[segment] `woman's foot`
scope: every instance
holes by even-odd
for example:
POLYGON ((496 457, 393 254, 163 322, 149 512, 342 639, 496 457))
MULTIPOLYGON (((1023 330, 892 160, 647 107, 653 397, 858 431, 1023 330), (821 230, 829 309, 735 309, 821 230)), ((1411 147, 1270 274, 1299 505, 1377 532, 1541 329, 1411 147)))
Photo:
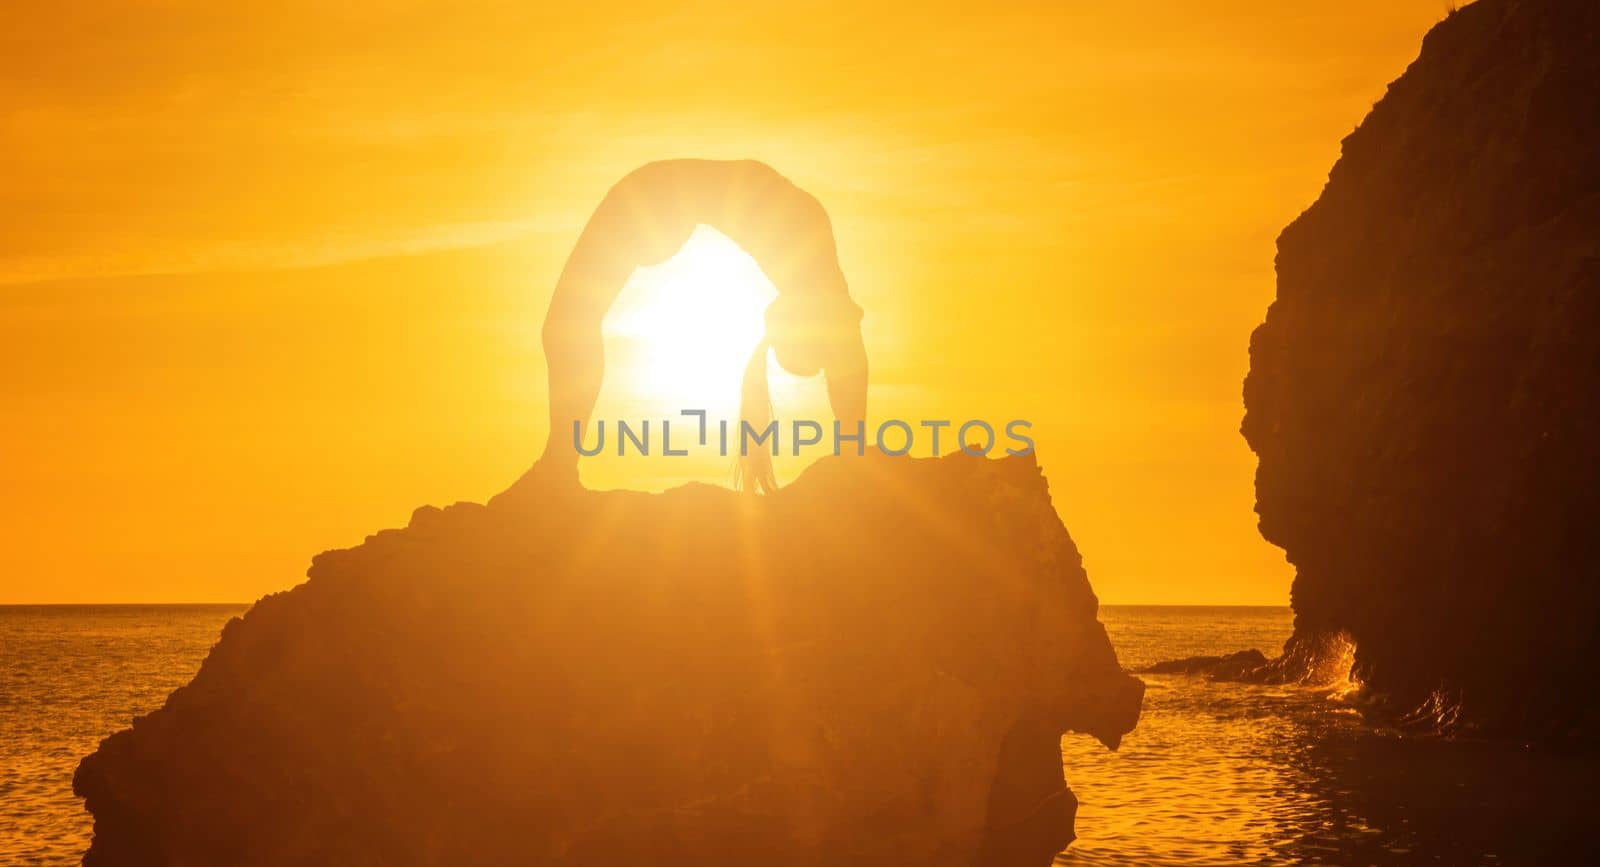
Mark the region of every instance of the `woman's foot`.
POLYGON ((579 480, 576 462, 554 461, 543 456, 509 488, 489 500, 489 504, 521 502, 527 500, 583 490, 579 480))

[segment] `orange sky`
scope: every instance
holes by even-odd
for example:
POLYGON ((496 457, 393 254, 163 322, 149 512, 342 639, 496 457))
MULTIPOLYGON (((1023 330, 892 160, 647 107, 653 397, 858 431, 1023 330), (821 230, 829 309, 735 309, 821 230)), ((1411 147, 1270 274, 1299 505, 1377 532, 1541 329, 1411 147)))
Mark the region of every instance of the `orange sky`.
MULTIPOLYGON (((457 4, 273 3, 260 10, 186 1, 85 7, 31 3, 0 30, 0 492, 0 602, 245 600, 298 583, 312 554, 405 522, 415 505, 486 499, 530 463, 544 437, 544 375, 537 330, 559 266, 588 213, 611 183, 643 161, 677 156, 762 158, 818 196, 831 212, 872 360, 874 417, 1030 419, 1057 504, 1104 602, 1286 604, 1291 568, 1254 530, 1251 454, 1237 433, 1249 335, 1273 293, 1273 237, 1315 197, 1346 135, 1416 53, 1421 35, 1447 11, 1439 0, 1302 4, 1276 2, 1046 3, 1034 10, 981 14, 975 4, 754 4, 735 12, 700 3, 457 4)), ((612 461, 584 470, 593 485, 660 487, 661 476, 612 461)))

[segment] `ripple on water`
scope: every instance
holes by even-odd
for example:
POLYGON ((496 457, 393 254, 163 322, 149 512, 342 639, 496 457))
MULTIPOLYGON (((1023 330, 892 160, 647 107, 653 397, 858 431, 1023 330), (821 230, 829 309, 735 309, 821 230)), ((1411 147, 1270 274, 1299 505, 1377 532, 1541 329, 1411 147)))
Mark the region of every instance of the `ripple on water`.
MULTIPOLYGON (((1355 710, 1330 698, 1326 689, 1221 683, 1179 675, 1146 675, 1146 703, 1139 725, 1113 754, 1087 738, 1072 735, 1062 741, 1067 778, 1080 800, 1078 838, 1059 863, 1106 865, 1317 864, 1593 864, 1597 846, 1588 830, 1591 781, 1600 766, 1592 756, 1528 751, 1515 745, 1405 737, 1367 725, 1355 710)), ((1103 608, 1102 618, 1125 666, 1136 667, 1165 659, 1230 652, 1252 647, 1275 653, 1292 629, 1289 609, 1103 608)))
MULTIPOLYGON (((1591 757, 1533 753, 1504 745, 1403 739, 1365 726, 1358 715, 1313 689, 1216 683, 1182 676, 1147 676, 1146 705, 1138 727, 1113 754, 1086 737, 1070 736, 1062 744, 1067 777, 1079 799, 1078 839, 1059 860, 1068 865, 1198 865, 1254 863, 1407 864, 1594 864, 1588 791, 1600 768, 1591 757)), ((242 606, 152 607, 0 607, 0 815, 0 865, 76 865, 90 840, 91 820, 70 790, 73 771, 100 739, 160 705, 171 690, 190 680, 226 620, 242 611, 242 606)), ((1288 608, 1106 607, 1101 616, 1125 666, 1253 647, 1273 653, 1289 634, 1292 618, 1288 608)))
POLYGON ((172 690, 191 679, 225 622, 245 609, 241 606, 0 606, 0 759, 0 865, 65 865, 78 863, 89 842, 93 825, 71 788, 71 778, 81 758, 94 750, 102 738, 129 725, 134 717, 157 709, 172 690))

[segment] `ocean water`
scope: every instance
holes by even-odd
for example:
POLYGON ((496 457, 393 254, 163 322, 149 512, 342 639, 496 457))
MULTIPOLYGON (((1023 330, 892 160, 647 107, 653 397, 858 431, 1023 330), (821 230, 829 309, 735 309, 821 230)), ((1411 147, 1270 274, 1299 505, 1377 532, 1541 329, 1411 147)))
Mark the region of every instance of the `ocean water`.
MULTIPOLYGON (((1349 688, 1223 684, 1185 675, 1141 675, 1147 686, 1142 718, 1115 754, 1085 736, 1069 736, 1062 741, 1066 778, 1080 801, 1076 840, 1057 862, 1070 865, 1231 865, 1235 864, 1442 865, 1573 865, 1600 862, 1593 794, 1600 767, 1592 751, 1560 753, 1507 743, 1421 737, 1370 724, 1342 696, 1349 688)), ((1125 668, 1135 668, 1166 659, 1226 653, 1253 647, 1275 656, 1293 628, 1288 608, 1134 607, 1104 606, 1100 616, 1125 668)))
MULTIPOLYGON (((1588 756, 1552 754, 1510 745, 1406 737, 1370 725, 1326 689, 1222 684, 1184 676, 1145 676, 1148 687, 1141 724, 1114 754, 1081 735, 1063 739, 1064 772, 1080 801, 1077 839, 1058 861, 1070 865, 1377 864, 1592 864, 1592 786, 1600 767, 1588 756)), ((95 606, 87 607, 0 607, 0 865, 77 864, 91 837, 91 821, 70 789, 75 765, 105 736, 161 705, 170 690, 190 680, 221 628, 242 606, 95 606)), ((1106 607, 1100 614, 1125 666, 1255 647, 1272 655, 1289 634, 1292 618, 1288 608, 1106 607)))
POLYGON ((80 759, 94 750, 101 739, 160 706, 171 691, 191 679, 228 619, 245 611, 245 606, 0 606, 0 865, 65 865, 78 863, 91 838, 92 822, 71 790, 72 776, 80 759))

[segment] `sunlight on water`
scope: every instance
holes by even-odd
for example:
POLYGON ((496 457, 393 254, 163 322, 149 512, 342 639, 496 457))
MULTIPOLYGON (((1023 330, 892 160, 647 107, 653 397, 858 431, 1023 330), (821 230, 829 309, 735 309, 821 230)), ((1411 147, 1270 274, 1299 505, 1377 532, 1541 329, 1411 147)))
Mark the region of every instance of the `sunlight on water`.
MULTIPOLYGON (((1114 754, 1087 738, 1072 736, 1063 740, 1068 781, 1080 800, 1077 840, 1062 860, 1074 864, 1182 864, 1225 863, 1272 858, 1288 828, 1325 822, 1307 788, 1298 748, 1306 733, 1302 722, 1289 709, 1305 714, 1321 703, 1320 694, 1301 687, 1265 687, 1213 682, 1184 675, 1146 675, 1147 690, 1142 720, 1114 754)), ((1274 654, 1292 631, 1292 614, 1286 609, 1105 608, 1100 615, 1125 667, 1135 668, 1166 659, 1227 653, 1252 646, 1274 654)))
POLYGON ((157 709, 172 690, 191 679, 228 618, 243 612, 243 606, 0 606, 0 789, 0 865, 76 865, 91 839, 91 821, 71 789, 72 776, 81 758, 94 750, 102 738, 129 725, 134 717, 157 709))
MULTIPOLYGON (((1143 719, 1115 754, 1082 735, 1063 739, 1066 776, 1079 799, 1078 839, 1060 859, 1066 865, 1197 865, 1249 863, 1480 864, 1574 863, 1570 853, 1593 850, 1588 803, 1592 780, 1600 771, 1592 757, 1530 752, 1513 745, 1410 738, 1366 725, 1352 708, 1328 697, 1357 687, 1347 678, 1354 647, 1345 639, 1322 686, 1223 684, 1189 676, 1149 676, 1143 719)), ((91 821, 70 789, 76 763, 105 736, 161 705, 168 693, 191 678, 225 622, 242 607, 0 607, 0 791, 0 865, 76 865, 91 836, 91 821)), ((1131 668, 1166 659, 1255 648, 1274 654, 1291 631, 1289 609, 1106 607, 1100 613, 1123 664, 1131 668)))
MULTIPOLYGON (((1145 675, 1147 693, 1141 721, 1115 754, 1082 735, 1063 739, 1066 778, 1079 798, 1078 839, 1059 860, 1064 864, 1123 865, 1332 864, 1572 864, 1571 852, 1593 851, 1587 807, 1595 763, 1593 757, 1531 752, 1518 745, 1407 737, 1370 725, 1339 697, 1360 690, 1350 674, 1356 648, 1348 636, 1333 636, 1315 650, 1321 664, 1304 684, 1273 686, 1215 682, 1185 675, 1145 675)), ((1100 615, 1125 667, 1134 668, 1166 659, 1221 654, 1253 647, 1275 656, 1292 629, 1289 609, 1106 607, 1100 615)))

